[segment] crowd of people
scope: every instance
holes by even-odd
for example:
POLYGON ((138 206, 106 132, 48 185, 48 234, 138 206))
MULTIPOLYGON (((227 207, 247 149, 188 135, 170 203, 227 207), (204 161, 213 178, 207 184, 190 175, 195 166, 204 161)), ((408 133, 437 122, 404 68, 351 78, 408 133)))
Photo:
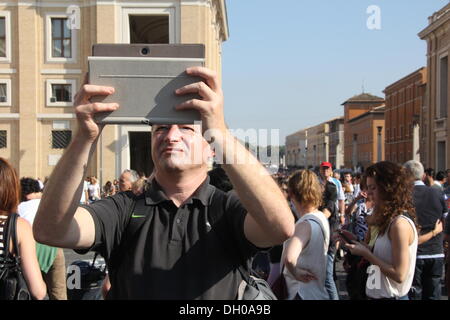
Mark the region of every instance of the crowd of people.
MULTIPOLYGON (((338 252, 337 258, 342 259, 346 274, 345 289, 350 300, 378 299, 419 300, 441 300, 442 284, 443 279, 448 291, 450 284, 450 254, 447 250, 450 237, 450 222, 447 214, 450 207, 450 170, 435 173, 432 168, 424 169, 419 161, 409 161, 402 166, 387 162, 376 163, 365 170, 354 174, 348 170, 330 172, 331 164, 327 162, 320 163, 319 170, 314 173, 323 188, 315 193, 322 193, 323 201, 320 210, 329 222, 331 251, 338 252), (332 182, 336 186, 334 198, 325 194, 330 190, 324 181, 332 182), (327 210, 326 199, 334 201, 335 210, 327 210), (330 221, 330 212, 338 216, 330 221), (344 209, 339 204, 343 199, 344 209)), ((305 271, 303 266, 309 259, 302 256, 308 237, 317 223, 310 223, 305 232, 305 222, 300 219, 296 223, 296 232, 293 238, 285 242, 285 247, 277 262, 285 267, 284 271, 287 284, 290 290, 288 298, 305 299, 314 299, 311 295, 316 293, 315 289, 301 288, 308 281, 299 274, 307 271, 320 288, 329 292, 325 299, 336 299, 334 277, 327 283, 322 276, 327 275, 327 270, 317 271, 318 265, 317 261, 305 271), (298 248, 291 257, 293 245, 298 248), (292 269, 296 262, 298 269, 292 269)), ((305 185, 291 183, 312 170, 300 170, 293 173, 288 171, 275 175, 281 189, 288 187, 286 197, 294 205, 293 210, 299 219, 304 216, 303 210, 298 210, 298 194, 311 194, 316 189, 315 184, 311 181, 305 185)), ((260 264, 274 265, 273 255, 270 250, 265 261, 261 259, 253 266, 259 270, 267 269, 260 264)), ((273 284, 280 269, 278 265, 267 277, 269 284, 273 284)), ((322 257, 321 268, 328 265, 322 249, 315 249, 316 253, 322 257)), ((310 206, 308 200, 303 200, 304 205, 310 206)), ((309 210, 313 212, 317 209, 313 205, 309 210)), ((323 240, 316 241, 315 245, 324 243, 323 240)), ((322 228, 322 232, 326 234, 326 228, 322 228)))
MULTIPOLYGON (((0 195, 3 202, 0 217, 1 226, 5 227, 9 213, 17 213, 23 220, 19 219, 17 225, 18 244, 21 255, 23 273, 31 294, 36 299, 67 300, 66 264, 63 249, 46 245, 35 241, 31 230, 48 177, 43 183, 39 178, 23 177, 19 180, 14 169, 7 160, 0 158, 0 173, 3 179, 0 188, 0 195)), ((101 192, 98 183, 98 179, 94 176, 87 176, 83 184, 83 192, 79 204, 89 204, 113 195, 119 192, 132 191, 137 194, 141 193, 147 178, 143 174, 139 174, 134 170, 124 170, 118 179, 114 179, 114 184, 108 181, 101 192)), ((7 246, 0 242, 0 255, 5 253, 2 249, 7 246)), ((0 236, 4 230, 0 228, 0 236)))
POLYGON ((96 176, 87 176, 83 184, 83 190, 80 202, 82 204, 90 204, 94 202, 116 194, 116 193, 131 190, 138 194, 142 191, 145 184, 148 178, 143 172, 138 172, 132 169, 128 169, 123 171, 119 178, 112 181, 109 180, 101 187, 96 176))
MULTIPOLYGON (((441 279, 445 262, 444 241, 449 241, 448 194, 450 177, 424 169, 419 161, 409 161, 402 165, 386 161, 375 163, 356 176, 345 170, 340 178, 330 162, 321 162, 317 171, 305 169, 271 175, 231 133, 225 123, 223 111, 223 95, 217 74, 208 68, 194 67, 186 70, 187 75, 201 77, 203 81, 177 89, 176 95, 197 93, 203 98, 186 101, 177 106, 177 110, 193 109, 199 112, 203 124, 156 124, 152 126, 151 149, 154 170, 149 178, 126 169, 116 181, 109 181, 101 188, 96 177, 85 178, 87 165, 102 128, 94 121, 95 113, 115 110, 120 107, 114 103, 91 103, 91 96, 109 96, 115 88, 83 84, 74 101, 79 129, 42 189, 38 180, 27 178, 19 179, 8 161, 0 158, 0 233, 4 233, 11 218, 18 212, 17 237, 24 277, 33 299, 66 299, 63 247, 82 254, 92 251, 104 257, 108 270, 103 289, 105 299, 248 299, 249 275, 254 269, 272 285, 283 279, 287 287, 286 295, 278 298, 297 300, 338 300, 339 295, 335 277, 335 259, 343 259, 347 274, 347 289, 350 299, 441 299, 441 279), (209 161, 220 154, 226 159, 220 167, 208 172, 209 161), (270 261, 266 267, 261 267, 265 257, 270 261)), ((19 251, 0 240, 0 259, 5 260, 18 255, 19 251)))

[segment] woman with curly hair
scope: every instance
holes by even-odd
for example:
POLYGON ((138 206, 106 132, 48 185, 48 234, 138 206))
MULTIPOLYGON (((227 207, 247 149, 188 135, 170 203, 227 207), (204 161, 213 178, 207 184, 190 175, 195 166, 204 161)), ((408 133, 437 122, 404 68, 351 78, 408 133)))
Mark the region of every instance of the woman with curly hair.
POLYGON ((296 223, 295 233, 292 238, 285 242, 281 260, 285 267, 283 272, 285 277, 288 291, 288 299, 307 300, 327 300, 330 298, 325 286, 327 257, 327 253, 329 244, 330 230, 328 221, 324 214, 318 209, 322 202, 322 188, 315 173, 309 170, 300 170, 291 175, 288 182, 288 192, 300 218, 296 223))
POLYGON ((366 169, 365 176, 369 195, 374 201, 374 212, 368 219, 368 223, 371 229, 376 229, 378 234, 374 243, 373 252, 362 243, 354 241, 350 244, 345 244, 352 254, 361 256, 371 263, 368 272, 369 276, 366 285, 366 294, 369 299, 380 299, 409 300, 407 295, 413 280, 418 242, 418 237, 414 206, 412 201, 413 187, 411 176, 407 173, 405 168, 391 162, 386 161, 375 164, 366 169))

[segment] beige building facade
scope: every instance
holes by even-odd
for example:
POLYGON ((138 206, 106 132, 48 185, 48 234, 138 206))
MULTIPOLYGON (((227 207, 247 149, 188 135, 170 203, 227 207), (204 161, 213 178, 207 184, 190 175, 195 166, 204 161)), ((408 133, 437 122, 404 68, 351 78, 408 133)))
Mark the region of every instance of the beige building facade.
POLYGON ((427 42, 427 73, 425 99, 420 111, 421 123, 420 133, 421 139, 421 160, 426 167, 434 168, 436 172, 450 168, 450 145, 449 141, 450 135, 450 97, 449 93, 450 87, 449 57, 450 49, 450 3, 427 19, 429 23, 427 27, 419 33, 419 37, 427 42))
POLYGON ((344 117, 342 116, 329 121, 329 161, 333 166, 333 168, 338 169, 343 168, 344 164, 344 117))
POLYGON ((307 154, 307 163, 308 167, 318 167, 322 161, 329 161, 329 139, 328 135, 329 131, 329 123, 325 122, 318 125, 308 128, 308 132, 307 147, 308 145, 307 154))
POLYGON ((343 163, 343 117, 338 117, 314 126, 300 130, 286 137, 285 146, 286 144, 286 166, 293 168, 314 168, 319 166, 322 161, 330 161, 334 168, 340 168, 343 163))
POLYGON ((303 168, 307 167, 307 160, 306 155, 307 149, 307 128, 296 132, 290 135, 286 136, 285 144, 286 150, 286 166, 289 167, 303 167, 303 168))
MULTIPOLYGON (((0 156, 9 160, 17 169, 19 176, 44 177, 49 176, 77 129, 73 106, 74 96, 82 84, 87 69, 87 58, 91 52, 92 45, 98 43, 200 43, 205 45, 206 66, 221 73, 221 44, 228 39, 228 26, 225 0, 187 0, 129 1, 77 0, 66 1, 50 0, 18 2, 13 0, 0 4, 0 156)), ((88 169, 88 174, 98 176, 102 184, 119 176, 122 171, 130 168, 150 174, 152 169, 150 155, 150 126, 107 125, 104 129, 88 169)))

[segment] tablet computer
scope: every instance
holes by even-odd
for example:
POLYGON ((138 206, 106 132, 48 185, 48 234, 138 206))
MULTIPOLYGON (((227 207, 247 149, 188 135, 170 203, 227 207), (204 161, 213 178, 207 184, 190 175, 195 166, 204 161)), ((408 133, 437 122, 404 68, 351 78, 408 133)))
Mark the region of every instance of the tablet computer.
POLYGON ((202 99, 196 94, 190 94, 179 96, 175 94, 175 90, 188 84, 195 83, 204 79, 187 75, 185 71, 187 67, 198 66, 204 66, 205 60, 205 50, 203 44, 97 44, 93 46, 92 56, 88 57, 89 73, 89 84, 111 86, 115 88, 115 93, 107 97, 101 96, 92 97, 91 102, 117 102, 121 106, 118 110, 111 112, 98 113, 95 118, 96 122, 106 124, 185 124, 200 121, 200 114, 194 110, 187 110, 179 111, 175 110, 175 106, 190 99, 202 99))

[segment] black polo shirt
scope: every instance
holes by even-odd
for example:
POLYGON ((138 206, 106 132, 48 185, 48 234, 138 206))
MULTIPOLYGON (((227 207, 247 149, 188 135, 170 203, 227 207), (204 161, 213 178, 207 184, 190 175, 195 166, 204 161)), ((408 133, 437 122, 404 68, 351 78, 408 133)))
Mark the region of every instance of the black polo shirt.
POLYGON ((124 192, 84 207, 91 213, 95 224, 95 242, 91 250, 98 252, 104 257, 108 267, 112 287, 108 294, 108 299, 236 299, 238 286, 242 279, 237 267, 241 264, 246 266, 251 258, 258 250, 244 235, 244 222, 246 211, 234 192, 225 193, 209 184, 208 177, 191 197, 179 208, 166 197, 159 184, 154 179, 143 196, 135 196, 130 192, 124 192))

